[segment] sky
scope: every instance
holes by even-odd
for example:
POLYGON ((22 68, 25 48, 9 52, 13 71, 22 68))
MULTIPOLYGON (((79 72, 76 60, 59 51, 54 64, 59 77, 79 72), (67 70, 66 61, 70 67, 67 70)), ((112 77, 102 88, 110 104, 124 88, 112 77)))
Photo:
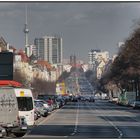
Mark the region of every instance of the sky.
MULTIPOLYGON (((99 49, 103 51, 109 51, 110 57, 118 52, 118 43, 126 40, 130 35, 136 27, 138 22, 140 21, 140 2, 130 3, 126 2, 122 3, 116 2, 117 3, 105 2, 63 2, 45 2, 41 3, 34 1, 36 2, 27 2, 28 12, 28 17, 29 39, 29 43, 33 44, 35 38, 39 38, 45 36, 45 35, 52 36, 56 35, 62 37, 63 41, 64 58, 68 60, 70 55, 75 54, 77 57, 77 59, 81 59, 87 62, 88 60, 88 52, 92 49, 99 49)), ((0 2, 0 34, 8 43, 16 48, 20 49, 20 48, 24 49, 25 40, 23 31, 25 22, 25 2, 22 3, 18 2, 0 2)))

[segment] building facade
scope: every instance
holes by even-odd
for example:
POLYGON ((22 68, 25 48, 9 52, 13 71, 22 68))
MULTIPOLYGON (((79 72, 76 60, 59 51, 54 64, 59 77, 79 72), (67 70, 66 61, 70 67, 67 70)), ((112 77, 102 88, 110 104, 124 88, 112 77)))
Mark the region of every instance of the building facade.
POLYGON ((62 38, 58 37, 49 36, 45 36, 41 38, 36 38, 34 42, 34 43, 36 47, 36 55, 39 60, 42 60, 47 61, 52 64, 62 64, 63 55, 62 44, 62 38))
POLYGON ((0 53, 2 51, 6 51, 7 49, 7 43, 2 36, 1 38, 0 36, 0 53))
POLYGON ((89 67, 92 69, 94 69, 94 66, 95 68, 98 64, 99 63, 103 60, 106 61, 108 61, 109 57, 109 52, 105 51, 97 50, 92 49, 88 54, 89 60, 89 67))
POLYGON ((97 79, 100 79, 103 72, 106 64, 109 60, 109 52, 105 51, 97 50, 92 49, 88 54, 89 60, 89 69, 93 71, 96 75, 97 79))
POLYGON ((74 67, 76 66, 76 56, 75 55, 71 55, 70 58, 70 65, 74 67))

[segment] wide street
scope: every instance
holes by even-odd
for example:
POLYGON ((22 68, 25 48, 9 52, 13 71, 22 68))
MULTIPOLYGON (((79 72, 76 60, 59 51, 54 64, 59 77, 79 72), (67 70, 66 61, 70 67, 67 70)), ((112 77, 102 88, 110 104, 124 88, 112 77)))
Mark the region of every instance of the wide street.
POLYGON ((81 138, 79 139, 85 138, 83 139, 94 138, 140 138, 140 110, 134 110, 130 107, 119 106, 115 104, 111 103, 110 103, 106 100, 96 100, 95 103, 78 101, 80 102, 69 102, 62 108, 56 111, 46 118, 45 118, 35 127, 27 134, 23 137, 21 138, 52 138, 57 139, 55 138, 68 139, 75 139, 81 138))

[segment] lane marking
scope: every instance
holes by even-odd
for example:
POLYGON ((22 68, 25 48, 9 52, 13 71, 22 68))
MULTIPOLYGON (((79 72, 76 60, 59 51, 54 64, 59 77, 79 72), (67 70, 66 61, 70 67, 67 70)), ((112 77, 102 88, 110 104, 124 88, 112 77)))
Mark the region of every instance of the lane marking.
MULTIPOLYGON (((48 121, 49 120, 58 112, 62 109, 63 109, 64 105, 63 107, 59 109, 52 112, 53 114, 48 115, 50 116, 46 116, 48 117, 44 119, 33 127, 33 128, 26 133, 23 138, 27 136, 33 129, 39 125, 43 124, 43 123, 48 121)), ((78 102, 76 116, 75 127, 73 133, 71 133, 71 134, 67 136, 63 136, 64 138, 68 138, 70 136, 76 135, 75 134, 77 131, 78 122, 79 112, 79 104, 78 102)))
MULTIPOLYGON (((138 124, 140 121, 138 119, 134 118, 133 119, 133 115, 136 117, 138 112, 136 112, 131 108, 126 106, 121 106, 121 108, 127 109, 126 110, 126 112, 131 114, 129 115, 123 115, 124 117, 128 117, 132 119, 132 120, 137 122, 138 124), (130 112, 130 111, 134 111, 134 112, 130 112), (133 113, 134 113, 135 114, 133 114, 133 113), (131 115, 131 116, 130 117, 130 115, 131 115)), ((114 106, 118 113, 119 111, 121 115, 122 111, 118 109, 120 109, 120 107, 118 104, 110 103, 111 104, 114 106)), ((114 109, 110 107, 111 108, 109 109, 114 111, 114 109)))
MULTIPOLYGON (((101 113, 101 115, 108 123, 112 125, 119 134, 118 138, 122 138, 123 134, 121 130, 112 122, 106 117, 105 118, 105 113, 102 112, 96 109, 99 109, 99 106, 98 108, 96 104, 94 105, 95 107, 95 111, 99 113, 101 113)), ((92 112, 95 112, 92 110, 94 109, 90 107, 89 104, 87 105, 92 112)))
MULTIPOLYGON (((135 115, 136 117, 137 113, 140 113, 138 112, 128 112, 131 111, 135 111, 133 109, 129 108, 125 107, 127 106, 121 106, 126 109, 127 113, 129 113, 133 115, 136 114, 135 115), (133 114, 133 113, 134 113, 134 114, 133 114)), ((137 122, 140 122, 140 121, 134 118, 132 117, 134 116, 131 116, 126 115, 126 117, 129 116, 128 117, 137 122)), ((122 113, 122 111, 118 110, 120 107, 117 107, 119 106, 114 104, 118 112, 122 113)), ((113 110, 112 107, 111 110, 113 110)))
POLYGON ((73 133, 69 134, 72 136, 76 134, 77 132, 78 125, 79 117, 79 100, 78 102, 76 114, 76 118, 75 125, 73 133))

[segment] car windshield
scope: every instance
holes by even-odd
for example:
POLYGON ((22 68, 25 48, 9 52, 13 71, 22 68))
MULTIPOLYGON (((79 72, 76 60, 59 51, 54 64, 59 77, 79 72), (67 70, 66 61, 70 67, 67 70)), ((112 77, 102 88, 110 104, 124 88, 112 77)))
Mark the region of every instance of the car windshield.
POLYGON ((43 100, 39 102, 43 103, 41 104, 47 104, 47 102, 43 100))
POLYGON ((17 97, 18 105, 19 111, 29 111, 33 109, 33 104, 32 97, 17 97))

